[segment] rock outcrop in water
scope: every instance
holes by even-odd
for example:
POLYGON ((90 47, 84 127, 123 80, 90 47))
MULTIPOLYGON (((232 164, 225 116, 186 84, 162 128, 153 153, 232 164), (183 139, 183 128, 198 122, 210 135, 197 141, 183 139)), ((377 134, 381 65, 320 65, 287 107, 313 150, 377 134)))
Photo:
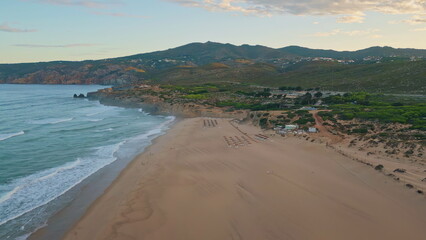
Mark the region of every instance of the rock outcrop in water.
POLYGON ((86 98, 86 96, 84 94, 80 93, 79 95, 75 94, 72 96, 75 98, 86 98))

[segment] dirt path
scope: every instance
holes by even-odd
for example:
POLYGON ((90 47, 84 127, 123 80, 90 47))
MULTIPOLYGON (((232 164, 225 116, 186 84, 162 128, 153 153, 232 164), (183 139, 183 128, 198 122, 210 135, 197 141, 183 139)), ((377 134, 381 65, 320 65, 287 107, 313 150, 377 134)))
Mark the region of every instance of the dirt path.
POLYGON ((310 111, 310 113, 312 113, 315 120, 315 126, 319 131, 319 136, 325 137, 329 139, 329 143, 331 144, 335 144, 340 142, 344 139, 341 136, 333 134, 330 130, 323 125, 324 121, 320 115, 319 117, 318 113, 321 111, 317 110, 310 111))

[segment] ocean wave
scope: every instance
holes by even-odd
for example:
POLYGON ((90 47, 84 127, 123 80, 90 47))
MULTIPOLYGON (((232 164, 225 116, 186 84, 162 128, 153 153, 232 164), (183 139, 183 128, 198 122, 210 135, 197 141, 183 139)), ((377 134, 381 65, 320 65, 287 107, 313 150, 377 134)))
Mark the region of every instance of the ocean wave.
POLYGON ((168 116, 164 118, 168 120, 166 121, 161 124, 156 128, 150 130, 146 133, 139 135, 130 139, 131 140, 140 140, 147 139, 151 137, 155 137, 158 136, 163 133, 167 130, 169 126, 175 119, 175 117, 173 116, 168 116))
POLYGON ((92 122, 96 122, 104 120, 103 118, 101 119, 89 119, 88 121, 92 122))
POLYGON ((13 189, 1 197, 0 202, 0 212, 3 212, 0 216, 0 226, 14 219, 18 218, 31 211, 50 202, 65 193, 91 175, 100 169, 110 164, 116 160, 115 154, 125 142, 125 141, 116 144, 95 148, 95 152, 89 157, 83 158, 79 158, 75 161, 61 166, 43 171, 17 180, 8 187, 13 189))
POLYGON ((0 134, 0 141, 3 141, 10 138, 22 135, 26 134, 25 133, 24 131, 22 131, 14 133, 0 134))
POLYGON ((106 128, 108 129, 96 130, 94 131, 96 132, 103 132, 112 131, 115 129, 111 128, 106 128))
MULTIPOLYGON (((65 193, 88 177, 102 168, 117 160, 116 153, 120 150, 121 146, 127 143, 131 144, 136 143, 139 147, 141 142, 146 142, 146 140, 161 135, 175 118, 173 117, 167 117, 165 122, 145 133, 128 139, 115 144, 94 148, 94 152, 91 156, 83 158, 77 158, 77 160, 58 167, 46 170, 17 180, 5 189, 12 189, 0 198, 0 210, 3 214, 0 217, 0 226, 27 213, 41 206, 45 205, 65 193)), ((108 131, 113 128, 109 128, 108 131)))
POLYGON ((87 116, 94 116, 105 112, 107 111, 100 111, 98 112, 91 113, 84 115, 87 116))
POLYGON ((138 111, 148 116, 151 114, 147 112, 146 112, 141 108, 139 109, 138 110, 138 111))
POLYGON ((16 187, 11 191, 5 194, 4 196, 0 197, 0 204, 11 198, 12 196, 22 188, 22 186, 18 186, 16 187))
MULTIPOLYGON (((47 204, 61 196, 96 172, 120 158, 124 157, 127 158, 135 156, 138 152, 143 150, 141 146, 145 147, 149 144, 149 140, 162 134, 175 119, 174 117, 165 117, 161 124, 157 125, 149 131, 134 137, 128 138, 118 143, 99 147, 93 148, 91 154, 77 158, 73 161, 63 165, 33 174, 29 176, 14 180, 11 184, 0 186, 0 189, 8 191, 0 197, 0 226, 6 227, 10 224, 15 224, 26 218, 35 214, 41 208, 47 204)), ((115 129, 106 124, 105 129, 94 130, 97 131, 111 131, 115 129)))
POLYGON ((46 119, 34 120, 28 122, 31 124, 43 125, 48 124, 56 124, 71 121, 75 118, 47 118, 49 119, 46 119))

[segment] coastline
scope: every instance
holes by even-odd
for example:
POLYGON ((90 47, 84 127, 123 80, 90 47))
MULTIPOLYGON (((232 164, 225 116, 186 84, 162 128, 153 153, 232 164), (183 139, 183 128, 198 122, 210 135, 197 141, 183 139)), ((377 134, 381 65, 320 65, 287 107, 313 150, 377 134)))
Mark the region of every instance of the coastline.
POLYGON ((426 223, 426 205, 423 195, 416 194, 394 183, 370 167, 341 155, 321 144, 308 142, 297 138, 271 137, 264 141, 253 137, 261 131, 251 125, 240 125, 236 128, 229 123, 229 119, 215 119, 219 123, 213 128, 202 124, 208 118, 191 118, 181 120, 172 126, 166 134, 159 137, 127 166, 100 197, 93 203, 78 222, 69 230, 64 239, 119 239, 135 237, 150 239, 234 239, 239 237, 246 239, 361 239, 366 237, 394 239, 402 238, 419 239, 426 233, 423 227, 426 223), (234 145, 237 135, 241 141, 234 145), (228 136, 234 136, 232 142, 228 136), (248 141, 242 140, 245 135, 248 141))
MULTIPOLYGON (((73 199, 63 208, 48 219, 45 224, 28 235, 26 239, 31 240, 54 239, 61 239, 68 230, 79 220, 96 200, 105 193, 109 187, 126 168, 133 162, 136 157, 146 151, 150 146, 154 144, 157 138, 167 133, 168 130, 175 124, 180 121, 180 118, 175 117, 172 121, 164 123, 167 128, 160 133, 152 134, 153 138, 149 140, 149 144, 143 147, 140 152, 135 157, 117 160, 112 163, 107 165, 88 177, 64 194, 57 198, 66 198, 70 195, 77 193, 77 197, 73 199)), ((131 108, 137 108, 132 106, 121 105, 118 107, 131 108)))

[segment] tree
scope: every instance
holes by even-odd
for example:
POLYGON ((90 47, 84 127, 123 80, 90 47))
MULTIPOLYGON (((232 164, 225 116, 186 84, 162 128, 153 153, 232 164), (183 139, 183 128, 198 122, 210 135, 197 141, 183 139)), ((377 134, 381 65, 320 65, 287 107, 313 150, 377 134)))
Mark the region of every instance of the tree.
POLYGON ((300 104, 304 105, 308 105, 312 103, 312 96, 308 91, 306 94, 301 97, 300 98, 300 104))
POLYGON ((323 93, 318 91, 318 93, 317 91, 314 95, 315 98, 321 98, 323 95, 323 93))

